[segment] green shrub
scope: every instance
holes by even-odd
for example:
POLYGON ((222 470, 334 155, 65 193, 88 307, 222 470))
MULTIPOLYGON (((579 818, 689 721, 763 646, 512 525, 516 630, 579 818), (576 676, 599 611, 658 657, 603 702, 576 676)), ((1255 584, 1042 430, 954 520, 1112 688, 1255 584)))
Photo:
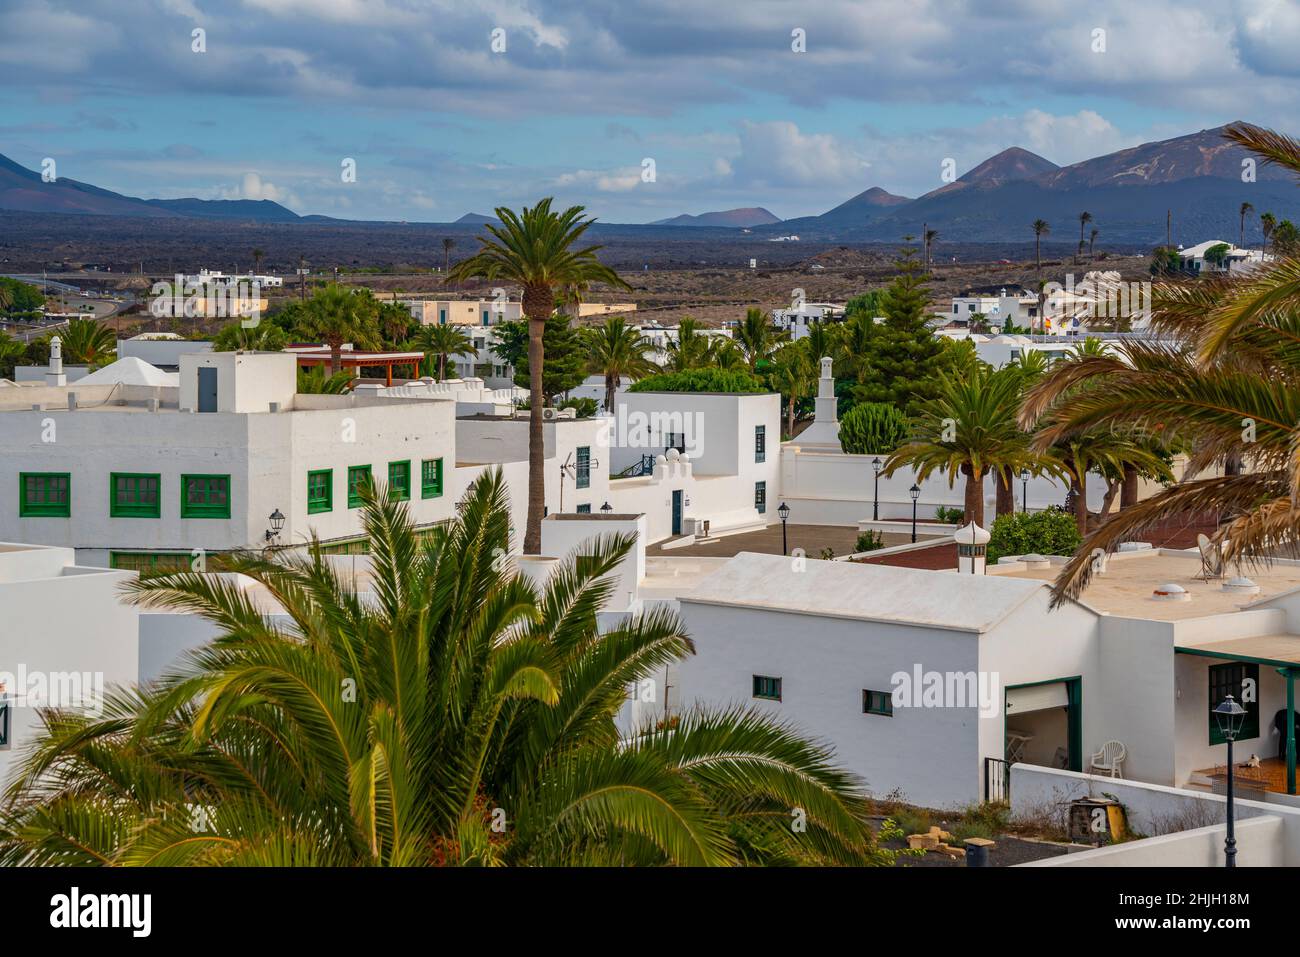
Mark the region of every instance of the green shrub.
POLYGON ((935 520, 940 523, 951 524, 964 524, 964 512, 963 508, 940 506, 936 508, 935 516, 935 520))
POLYGON ((867 530, 859 534, 856 540, 854 552, 858 553, 876 550, 885 547, 882 534, 874 530, 867 530))
POLYGON ((628 392, 687 392, 710 393, 757 393, 769 391, 761 380, 745 370, 735 370, 708 367, 677 372, 655 374, 639 379, 629 387, 628 392))
POLYGON ((1057 508, 1035 513, 1016 513, 999 517, 993 522, 986 560, 992 565, 1002 557, 1036 553, 1044 555, 1072 555, 1082 542, 1074 516, 1057 508))
POLYGON ((845 414, 840 423, 839 436, 843 452, 853 454, 888 454, 906 441, 908 429, 906 415, 892 403, 878 402, 857 403, 845 414))
POLYGON ((577 418, 582 419, 593 417, 599 410, 599 406, 595 399, 588 397, 582 397, 580 398, 571 398, 563 402, 560 406, 561 409, 575 409, 577 418))

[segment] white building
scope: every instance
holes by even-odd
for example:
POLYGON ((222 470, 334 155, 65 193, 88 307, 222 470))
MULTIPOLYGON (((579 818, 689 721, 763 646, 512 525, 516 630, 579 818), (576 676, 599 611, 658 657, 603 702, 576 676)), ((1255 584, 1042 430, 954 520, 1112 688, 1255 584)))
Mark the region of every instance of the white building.
POLYGON ((987 326, 1001 328, 1010 320, 1013 325, 1023 328, 1034 328, 1040 325, 1039 301, 1037 294, 1024 290, 1014 290, 1010 292, 1004 287, 995 295, 974 295, 956 296, 951 299, 951 305, 948 313, 938 313, 937 317, 966 326, 979 315, 987 326))
POLYGON ((87 567, 77 563, 73 550, 0 542, 0 786, 21 759, 23 750, 42 727, 38 708, 59 707, 98 715, 106 693, 115 686, 131 685, 137 680, 139 657, 138 611, 119 602, 118 589, 135 573, 87 567))
POLYGON ((1194 273, 1206 272, 1225 273, 1248 271, 1273 258, 1262 251, 1238 247, 1231 243, 1220 240, 1211 239, 1190 247, 1179 247, 1178 253, 1182 270, 1194 273), (1212 249, 1218 249, 1221 254, 1216 261, 1207 259, 1205 254, 1212 249))
POLYGON ((845 315, 846 305, 841 303, 813 302, 799 302, 795 306, 773 310, 772 315, 773 322, 779 329, 789 332, 792 339, 797 340, 807 336, 811 327, 817 324, 843 321, 845 315))

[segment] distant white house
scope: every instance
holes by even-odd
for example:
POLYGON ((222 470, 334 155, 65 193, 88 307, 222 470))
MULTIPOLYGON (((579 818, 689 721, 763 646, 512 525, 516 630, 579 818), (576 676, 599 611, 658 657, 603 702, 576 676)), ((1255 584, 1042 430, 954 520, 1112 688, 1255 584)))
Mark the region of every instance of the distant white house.
POLYGON ((1261 250, 1242 248, 1224 240, 1211 239, 1190 247, 1179 247, 1178 253, 1182 269, 1193 273, 1208 272, 1226 273, 1239 272, 1253 268, 1272 258, 1261 250), (1206 253, 1213 249, 1219 254, 1207 260, 1206 253))
POLYGON ((797 340, 807 336, 811 327, 817 324, 843 321, 847 304, 823 302, 801 302, 790 307, 773 310, 772 315, 774 324, 779 328, 790 333, 792 339, 797 340))

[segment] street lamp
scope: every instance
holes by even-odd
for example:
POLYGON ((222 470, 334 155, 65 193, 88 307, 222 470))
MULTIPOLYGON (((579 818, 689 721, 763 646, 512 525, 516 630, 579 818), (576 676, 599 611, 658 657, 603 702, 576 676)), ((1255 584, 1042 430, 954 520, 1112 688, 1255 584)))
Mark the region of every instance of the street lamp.
POLYGON ((783 502, 777 509, 782 525, 783 555, 788 554, 787 537, 787 521, 791 510, 787 504, 783 502))
POLYGON ((277 507, 269 517, 270 528, 266 530, 264 536, 265 540, 269 545, 277 540, 286 520, 284 516, 277 507))
POLYGON ((1022 483, 1022 513, 1027 513, 1027 485, 1030 475, 1029 469, 1025 468, 1020 471, 1020 476, 1022 483))
POLYGON ((600 512, 604 514, 610 514, 613 510, 611 504, 607 501, 600 507, 600 512))
POLYGON ((1227 832, 1225 843, 1225 867, 1232 868, 1236 866, 1236 844, 1234 835, 1233 774, 1233 743, 1243 724, 1247 711, 1236 702, 1232 695, 1227 695, 1223 702, 1213 709, 1219 727, 1227 744, 1227 775, 1226 798, 1227 832))
POLYGON ((921 490, 919 486, 914 483, 909 492, 912 502, 912 519, 911 542, 914 543, 917 541, 917 504, 921 490))
POLYGON ((878 522, 878 501, 879 503, 878 493, 880 472, 883 464, 878 457, 874 457, 871 464, 874 474, 873 520, 878 522))

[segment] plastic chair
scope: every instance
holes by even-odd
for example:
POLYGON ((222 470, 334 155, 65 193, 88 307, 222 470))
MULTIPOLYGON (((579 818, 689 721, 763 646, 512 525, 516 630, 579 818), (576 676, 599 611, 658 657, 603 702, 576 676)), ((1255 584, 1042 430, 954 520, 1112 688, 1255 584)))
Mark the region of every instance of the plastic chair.
POLYGON ((1100 750, 1092 755, 1090 762, 1090 770, 1109 774, 1112 778, 1123 778, 1122 765, 1126 756, 1126 748, 1121 742, 1113 740, 1105 743, 1100 750))

